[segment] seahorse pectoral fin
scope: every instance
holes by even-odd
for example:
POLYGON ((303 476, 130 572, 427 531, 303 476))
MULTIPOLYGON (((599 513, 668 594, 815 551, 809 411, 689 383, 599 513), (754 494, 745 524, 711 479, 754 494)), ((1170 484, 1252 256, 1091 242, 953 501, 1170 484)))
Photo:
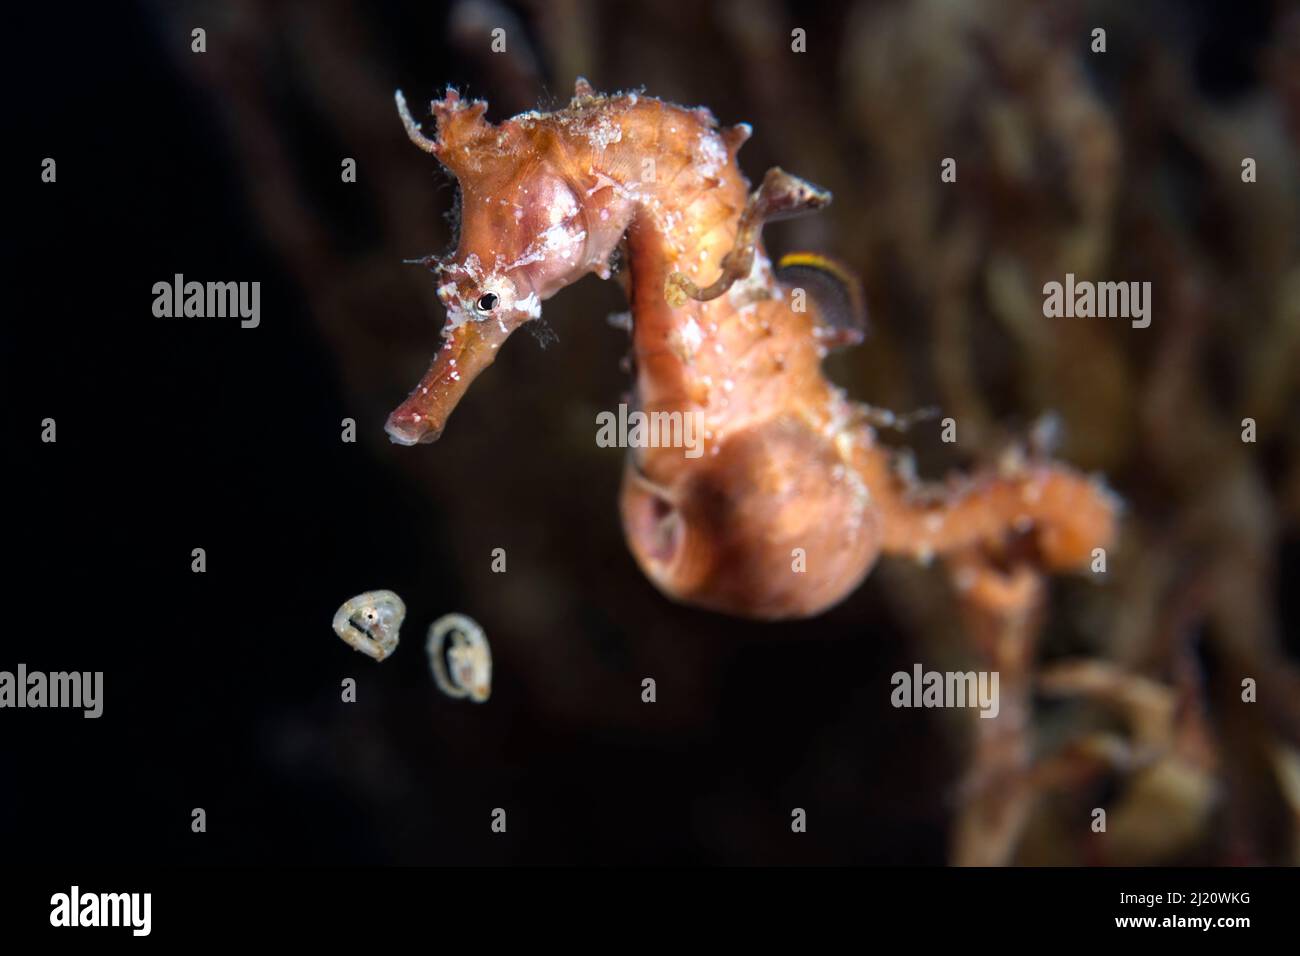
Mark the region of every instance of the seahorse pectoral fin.
POLYGON ((444 335, 444 342, 424 376, 402 404, 389 415, 385 428, 392 442, 405 445, 434 442, 439 438, 450 415, 473 381, 494 359, 498 350, 519 323, 490 319, 483 321, 467 320, 444 335))
POLYGON ((783 256, 777 264, 775 271, 778 281, 789 290, 801 290, 814 301, 821 341, 832 349, 860 344, 865 338, 868 327, 868 312, 861 284, 856 275, 844 265, 830 258, 811 252, 795 252, 783 256))

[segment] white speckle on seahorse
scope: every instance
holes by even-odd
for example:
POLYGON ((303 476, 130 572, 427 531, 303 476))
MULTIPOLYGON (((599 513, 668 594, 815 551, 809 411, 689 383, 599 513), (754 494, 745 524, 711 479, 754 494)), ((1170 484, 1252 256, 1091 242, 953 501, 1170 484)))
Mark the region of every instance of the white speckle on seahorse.
POLYGON ((727 292, 730 303, 738 310, 758 300, 776 297, 775 283, 772 276, 770 260, 760 251, 756 250, 750 272, 746 277, 733 284, 727 292))
POLYGON ((674 328, 672 333, 674 349, 685 362, 692 362, 703 341, 703 333, 693 316, 688 316, 685 320, 674 328))
POLYGON ((712 130, 705 130, 700 133, 695 145, 694 155, 697 172, 705 178, 715 178, 728 161, 727 151, 720 136, 712 130))
POLYGON ((536 293, 534 292, 515 303, 515 309, 524 313, 530 318, 538 318, 542 313, 541 302, 536 293))
POLYGON ((567 189, 561 189, 556 195, 548 209, 548 218, 551 225, 563 222, 573 217, 578 211, 576 200, 567 189))

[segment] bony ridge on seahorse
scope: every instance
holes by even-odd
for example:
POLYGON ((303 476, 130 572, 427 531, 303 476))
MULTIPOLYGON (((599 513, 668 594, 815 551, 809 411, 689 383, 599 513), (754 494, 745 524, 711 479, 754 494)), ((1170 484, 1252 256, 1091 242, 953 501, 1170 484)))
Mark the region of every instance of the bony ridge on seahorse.
MULTIPOLYGON (((515 329, 540 315, 542 301, 591 271, 608 279, 611 258, 620 247, 627 266, 619 274, 632 304, 636 399, 643 412, 700 413, 704 423, 705 454, 693 458, 672 447, 635 448, 629 455, 621 495, 621 514, 630 550, 651 581, 672 599, 740 616, 773 619, 815 615, 854 591, 882 552, 970 563, 973 555, 995 564, 1013 541, 1045 571, 1077 568, 1114 537, 1117 503, 1097 482, 1039 457, 935 491, 906 478, 877 440, 868 412, 825 378, 820 367, 828 349, 862 338, 851 306, 861 298, 848 280, 838 307, 828 295, 797 303, 763 252, 762 222, 823 207, 830 194, 775 168, 751 195, 735 155, 752 131, 743 124, 721 130, 709 110, 685 108, 636 93, 597 95, 581 78, 569 107, 550 113, 528 112, 494 125, 485 120, 486 102, 464 102, 453 88, 431 106, 438 125, 436 139, 426 138, 398 91, 397 106, 412 142, 433 155, 457 178, 461 192, 460 235, 452 255, 427 260, 438 278, 438 297, 448 310, 442 345, 424 378, 387 420, 388 435, 402 445, 437 440, 458 401, 515 329)), ((790 266, 835 275, 805 254, 790 266)))

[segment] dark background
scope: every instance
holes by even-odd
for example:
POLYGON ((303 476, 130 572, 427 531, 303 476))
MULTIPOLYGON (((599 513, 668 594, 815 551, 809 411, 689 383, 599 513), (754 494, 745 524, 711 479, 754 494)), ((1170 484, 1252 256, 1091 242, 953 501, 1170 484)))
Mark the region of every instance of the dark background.
MULTIPOLYGON (((961 458, 944 458, 933 433, 910 436, 928 473, 977 460, 1049 407, 1065 418, 1064 458, 1104 472, 1131 508, 1114 582, 1055 581, 1043 657, 1098 656, 1162 682, 1189 656, 1201 671, 1213 798, 1189 837, 1092 856, 1047 823, 1031 831, 1021 862, 1295 862, 1298 803, 1282 769, 1300 741, 1293 708, 1300 463, 1296 402, 1297 193, 1296 13, 1276 4, 1052 4, 981 4, 959 25, 890 4, 523 5, 246 3, 26 8, 7 27, 6 289, 3 354, 8 611, 0 669, 105 671, 104 717, 25 709, 0 712, 0 858, 110 862, 815 862, 944 863, 970 726, 967 715, 891 709, 888 675, 913 663, 969 665, 937 570, 884 565, 846 602, 815 620, 764 626, 672 605, 643 580, 622 542, 615 503, 622 461, 592 442, 594 416, 624 394, 626 337, 603 320, 624 307, 615 286, 588 279, 546 305, 554 346, 519 337, 475 387, 436 446, 391 446, 381 428, 435 349, 440 314, 428 274, 401 261, 445 249, 454 184, 406 141, 390 100, 396 86, 420 104, 449 82, 492 103, 491 117, 564 103, 579 70, 601 89, 638 88, 756 126, 741 159, 751 180, 774 163, 832 188, 837 203, 823 218, 770 231, 771 247, 835 252, 865 277, 875 338, 831 367, 857 397, 900 410, 936 402, 981 426, 961 458), (1106 237, 1105 278, 1199 281, 1189 298, 1161 298, 1149 336, 1118 323, 1034 348, 994 321, 989 261, 999 251, 1035 271, 1078 230, 1106 237), (1069 175, 1094 140, 1059 138, 1030 66, 1037 56, 1079 62, 1076 94, 1096 103, 1118 143, 1103 211, 1069 175), (442 697, 430 678, 422 641, 430 621, 454 610, 478 619, 495 651, 494 695, 484 707, 442 697), (197 281, 261 281, 261 323, 153 318, 151 286, 180 272, 197 281), (377 587, 395 590, 409 606, 401 649, 382 665, 351 651, 329 629, 341 601, 377 587), (1263 102, 1260 197, 1233 192, 1239 166, 1215 167, 1207 147, 1210 116, 1253 116, 1263 102), (957 302, 970 327, 943 325, 953 303, 934 295, 945 238, 966 229, 976 251, 957 302), (1244 723, 1228 716, 1240 673, 1278 677, 1267 712, 1244 723), (1006 164, 993 130, 1005 112, 1025 122, 1031 173, 1006 164), (961 155, 960 198, 937 198, 939 156, 961 155), (1242 447, 1235 423, 1252 412, 1261 422, 1260 444, 1242 447), (507 27, 511 56, 492 61, 486 29, 507 27), (1088 58, 1091 25, 1108 26, 1110 54, 1088 58), (810 53, 791 59, 790 27, 807 28, 810 53), (339 182, 341 157, 358 159, 359 183, 339 182), (808 834, 789 832, 794 806, 808 809, 808 834), (508 834, 489 832, 492 808, 508 810, 508 834), (58 184, 39 182, 44 156, 58 160, 58 184), (190 53, 192 27, 207 29, 207 54, 190 53), (339 701, 342 678, 357 678, 358 703, 339 701), (494 547, 507 549, 509 573, 489 572, 494 547), (58 444, 39 442, 44 417, 57 419, 58 444), (207 810, 207 834, 190 832, 191 808, 207 810), (657 679, 658 703, 640 702, 642 678, 657 679), (357 420, 357 444, 339 441, 342 418, 357 420), (190 573, 193 547, 206 548, 208 572, 190 573)), ((1046 801, 1047 818, 1125 798, 1130 779, 1107 774, 1046 801)), ((1057 748, 1074 716, 1047 709, 1041 747, 1057 748)))

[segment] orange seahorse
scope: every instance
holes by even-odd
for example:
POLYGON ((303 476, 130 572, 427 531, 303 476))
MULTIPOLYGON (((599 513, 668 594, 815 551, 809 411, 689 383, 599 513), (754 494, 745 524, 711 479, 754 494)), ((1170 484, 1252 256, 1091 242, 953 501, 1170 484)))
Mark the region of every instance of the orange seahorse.
POLYGON ((621 496, 622 519, 629 547, 651 582, 672 599, 741 616, 769 619, 810 616, 833 606, 858 586, 881 553, 950 559, 958 584, 980 580, 970 567, 996 567, 1012 544, 1042 569, 1074 569, 1113 539, 1117 503, 1099 484, 1058 463, 1037 459, 971 477, 936 492, 905 477, 876 439, 869 413, 825 378, 820 365, 830 347, 859 339, 853 328, 834 322, 813 298, 798 302, 774 272, 758 236, 764 221, 825 206, 830 194, 775 168, 752 195, 735 156, 752 131, 744 124, 721 129, 707 108, 688 109, 640 94, 599 95, 581 78, 569 107, 549 113, 528 112, 493 126, 484 117, 486 102, 464 102, 452 88, 433 105, 437 138, 427 139, 397 92, 398 110, 412 141, 440 161, 458 179, 462 200, 458 247, 448 258, 429 258, 447 314, 442 345, 425 377, 387 421, 389 436, 404 445, 436 440, 469 385, 517 328, 541 315, 541 301, 590 272, 609 278, 611 257, 620 248, 627 267, 619 272, 632 305, 636 395, 641 411, 702 414, 705 453, 692 459, 673 447, 638 447, 629 454, 621 496))

